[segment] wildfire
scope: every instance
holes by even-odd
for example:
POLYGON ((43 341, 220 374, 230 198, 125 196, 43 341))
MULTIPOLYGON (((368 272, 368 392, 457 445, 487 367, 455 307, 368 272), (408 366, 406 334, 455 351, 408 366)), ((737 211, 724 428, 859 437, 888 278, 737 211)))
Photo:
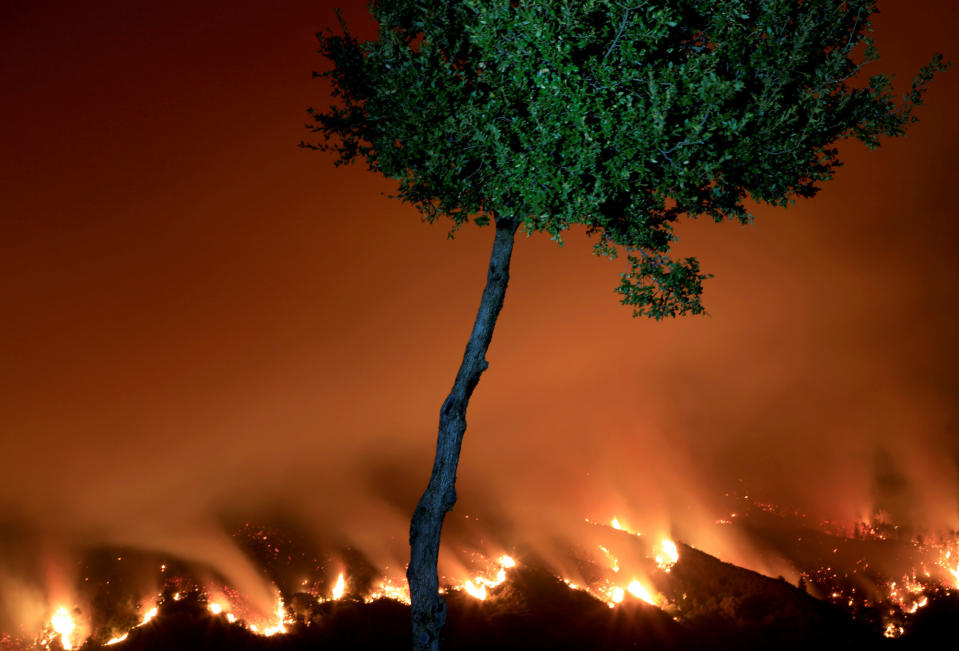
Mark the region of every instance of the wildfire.
MULTIPOLYGON (((622 603, 628 594, 649 604, 654 606, 658 606, 655 599, 652 594, 640 581, 633 579, 624 590, 622 586, 608 583, 596 591, 597 596, 606 602, 609 607, 613 608, 622 603)), ((580 589, 577 585, 567 580, 565 583, 572 589, 580 589)), ((587 588, 588 593, 593 591, 587 588)))
POLYGON ((621 603, 625 596, 625 592, 622 588, 617 586, 613 588, 610 594, 610 597, 613 603, 621 603))
MULTIPOLYGON (((854 617, 863 608, 883 607, 882 619, 875 623, 875 633, 898 638, 909 628, 910 616, 959 587, 958 540, 954 537, 912 541, 925 560, 890 577, 874 571, 864 558, 853 567, 834 566, 802 570, 803 582, 810 581, 829 602, 846 606, 854 617), (869 579, 879 592, 858 590, 850 577, 857 578, 859 573, 869 579)), ((600 528, 588 549, 581 574, 576 574, 576 582, 559 575, 570 589, 583 590, 611 607, 638 605, 633 599, 680 614, 685 612, 677 600, 675 585, 684 577, 666 576, 680 560, 679 545, 670 538, 657 536, 654 530, 642 534, 623 526, 630 521, 626 513, 622 521, 617 517, 607 521, 585 522, 600 528), (640 541, 609 530, 638 536, 640 541)), ((271 615, 250 618, 241 595, 227 586, 209 586, 205 591, 171 579, 165 592, 157 601, 193 601, 213 615, 263 637, 287 634, 293 621, 277 588, 275 609, 271 615)), ((467 574, 456 576, 440 592, 458 591, 480 601, 498 598, 495 588, 505 582, 517 562, 510 555, 488 555, 473 552, 467 574)), ((79 648, 90 625, 75 612, 58 606, 44 628, 40 644, 70 650, 79 648)), ((406 582, 387 566, 369 591, 361 595, 357 586, 368 585, 354 579, 350 586, 351 594, 367 603, 384 597, 409 605, 410 597, 406 582)), ((303 586, 324 585, 322 592, 314 588, 311 595, 316 605, 346 597, 348 578, 345 571, 338 574, 330 587, 331 573, 321 582, 310 574, 299 583, 303 586)), ((141 621, 128 631, 114 630, 112 638, 101 644, 114 645, 126 641, 134 629, 145 625, 158 615, 158 605, 143 611, 141 621)), ((298 618, 309 612, 304 622, 317 621, 318 612, 299 600, 295 608, 298 618)), ((835 554, 839 546, 828 546, 835 554)), ((878 539, 880 531, 869 536, 878 539)))
POLYGON ((150 621, 157 615, 158 609, 157 607, 154 607, 145 613, 143 618, 138 626, 142 626, 146 624, 150 621))
POLYGON ((610 562, 611 569, 615 572, 619 572, 620 568, 618 560, 609 550, 609 549, 602 545, 598 545, 599 549, 604 552, 610 562))
POLYGON ((643 601, 651 605, 656 605, 655 601, 649 591, 637 580, 633 580, 627 588, 630 594, 643 601))
POLYGON ((495 578, 489 578, 481 576, 477 576, 463 582, 461 588, 471 596, 479 600, 485 600, 488 596, 487 588, 493 588, 503 583, 506 579, 506 570, 516 566, 516 561, 511 557, 507 555, 501 555, 497 560, 498 569, 496 571, 495 578))
POLYGON ((341 572, 332 590, 332 599, 337 600, 341 599, 345 591, 345 578, 344 573, 341 572))
POLYGON ((886 638, 895 638, 900 637, 904 633, 904 629, 902 626, 898 626, 892 622, 888 622, 883 632, 883 633, 886 638))
POLYGON ((474 584, 472 580, 466 580, 463 585, 463 589, 471 596, 479 600, 485 600, 487 597, 487 593, 486 586, 481 584, 478 585, 474 584))
POLYGON ((658 566, 666 572, 669 572, 679 559, 679 555, 676 543, 669 539, 663 539, 661 542, 662 553, 656 555, 655 560, 658 566))
POLYGON ((643 534, 631 530, 622 524, 619 519, 614 517, 610 522, 610 525, 613 529, 634 535, 639 537, 643 534))
POLYGON ((60 607, 54 614, 51 619, 51 625, 55 633, 60 636, 61 646, 68 651, 73 648, 73 643, 72 636, 76 628, 75 624, 72 617, 66 608, 60 607))
MULTIPOLYGON (((292 623, 288 618, 283 600, 278 597, 275 613, 276 619, 276 623, 272 626, 265 629, 260 635, 268 637, 279 634, 287 633, 286 624, 292 623)), ((256 632, 255 625, 249 627, 256 632)), ((341 573, 340 577, 341 581, 343 577, 341 573)))
POLYGON ((405 582, 398 585, 389 579, 383 579, 378 585, 376 589, 364 600, 368 603, 382 598, 386 598, 395 600, 410 606, 410 597, 408 585, 405 582))

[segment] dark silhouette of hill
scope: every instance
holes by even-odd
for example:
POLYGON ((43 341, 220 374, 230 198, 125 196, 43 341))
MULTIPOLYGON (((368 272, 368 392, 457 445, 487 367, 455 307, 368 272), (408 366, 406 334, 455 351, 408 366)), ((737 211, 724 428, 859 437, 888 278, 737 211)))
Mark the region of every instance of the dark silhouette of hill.
MULTIPOLYGON (((448 593, 449 613, 445 636, 445 648, 465 651, 510 649, 691 651, 695 649, 868 649, 889 642, 857 623, 844 612, 786 583, 726 563, 692 548, 681 546, 681 561, 660 577, 656 587, 680 606, 668 613, 629 596, 614 609, 584 592, 572 589, 547 571, 525 563, 509 572, 506 582, 490 590, 488 600, 479 601, 458 590, 448 593)), ((126 641, 108 647, 87 643, 84 650, 109 649, 116 651, 291 651, 327 649, 364 650, 408 650, 409 608, 399 602, 383 599, 368 603, 353 599, 316 603, 281 635, 265 638, 208 611, 201 594, 163 602, 154 620, 131 631, 126 641)), ((941 615, 932 614, 916 632, 918 641, 945 630, 942 619, 958 612, 954 604, 943 604, 941 615)))

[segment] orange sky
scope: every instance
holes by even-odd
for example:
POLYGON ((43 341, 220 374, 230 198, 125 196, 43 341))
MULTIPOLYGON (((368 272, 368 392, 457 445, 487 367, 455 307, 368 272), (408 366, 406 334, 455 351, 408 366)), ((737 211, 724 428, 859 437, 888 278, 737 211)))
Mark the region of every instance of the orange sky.
MULTIPOLYGON (((121 541, 163 547, 196 547, 223 512, 251 518, 278 511, 304 518, 323 534, 398 554, 405 548, 406 520, 430 468, 438 409, 455 372, 479 300, 493 231, 471 227, 448 241, 444 225, 424 225, 412 209, 382 195, 391 186, 360 167, 334 168, 330 156, 298 149, 308 106, 326 104, 313 33, 335 23, 331 2, 76 2, 15 0, 0 7, 0 434, 0 525, 44 529, 62 544, 121 541)), ((842 147, 846 165, 818 196, 786 210, 759 208, 755 226, 688 224, 680 229, 680 252, 697 255, 713 278, 704 297, 711 316, 659 323, 633 319, 612 292, 624 263, 594 258, 580 231, 561 249, 543 237, 519 238, 506 303, 489 353, 490 366, 474 396, 460 473, 459 514, 477 511, 556 522, 628 512, 673 527, 725 490, 743 490, 820 514, 852 518, 877 504, 919 522, 959 526, 957 380, 959 305, 955 184, 959 131, 952 116, 959 97, 959 73, 953 69, 936 80, 910 134, 870 154, 857 144, 842 147)), ((938 49, 954 60, 959 11, 952 0, 886 1, 875 23, 882 64, 903 82, 938 49)), ((359 6, 345 13, 355 25, 364 15, 359 6)))

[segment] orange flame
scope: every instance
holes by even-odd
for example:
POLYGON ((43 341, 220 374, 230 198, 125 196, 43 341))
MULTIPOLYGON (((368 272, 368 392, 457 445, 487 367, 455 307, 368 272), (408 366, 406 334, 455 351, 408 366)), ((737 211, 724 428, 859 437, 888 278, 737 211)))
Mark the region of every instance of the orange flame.
POLYGON ((486 586, 480 583, 479 585, 474 584, 472 580, 467 580, 463 585, 464 590, 471 596, 479 600, 485 600, 487 597, 487 593, 486 586))
POLYGON ((343 595, 345 591, 345 578, 344 573, 340 573, 336 582, 332 590, 332 600, 339 600, 343 595))
POLYGON ((625 596, 625 592, 622 588, 617 586, 613 588, 612 592, 610 594, 611 600, 615 603, 621 603, 625 596))
POLYGON ((656 605, 655 601, 650 592, 637 580, 634 580, 629 584, 628 589, 629 593, 651 605, 656 605))
POLYGON ((54 614, 51 619, 51 625, 55 633, 60 636, 61 644, 64 650, 70 651, 73 647, 73 641, 71 637, 75 630, 76 626, 71 615, 66 608, 60 607, 54 614))
POLYGON ((123 635, 112 638, 105 643, 106 646, 113 645, 121 642, 127 639, 129 633, 124 633, 123 635))
POLYGON ((139 626, 142 626, 146 624, 150 621, 157 615, 158 609, 156 606, 151 609, 146 613, 145 613, 143 618, 139 626))
POLYGON ((678 549, 675 543, 669 539, 663 539, 661 543, 662 553, 656 555, 655 559, 658 566, 668 573, 679 559, 678 549))

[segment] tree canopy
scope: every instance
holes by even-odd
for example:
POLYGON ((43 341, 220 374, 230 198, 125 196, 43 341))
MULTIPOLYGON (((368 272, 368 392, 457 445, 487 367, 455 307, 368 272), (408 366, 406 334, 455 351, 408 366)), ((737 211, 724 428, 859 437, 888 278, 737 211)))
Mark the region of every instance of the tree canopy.
POLYGON ((343 34, 319 34, 321 53, 334 63, 328 72, 337 103, 324 112, 312 110, 313 130, 326 140, 304 146, 335 151, 341 164, 363 157, 370 169, 398 181, 398 196, 416 207, 429 222, 448 217, 454 230, 471 219, 481 226, 497 215, 520 220, 527 234, 543 230, 558 241, 573 224, 583 224, 594 239, 595 254, 613 257, 624 251, 629 264, 616 291, 635 314, 657 318, 702 312, 702 281, 707 277, 695 259, 669 256, 679 215, 750 222, 745 200, 781 205, 814 194, 840 164, 836 141, 854 137, 873 149, 881 136, 902 136, 933 74, 945 67, 940 54, 920 70, 908 91, 897 97, 889 75, 857 76, 861 69, 879 58, 870 36, 870 18, 877 10, 873 0, 628 0, 375 0, 369 7, 379 26, 378 40, 361 42, 343 25, 343 34))

